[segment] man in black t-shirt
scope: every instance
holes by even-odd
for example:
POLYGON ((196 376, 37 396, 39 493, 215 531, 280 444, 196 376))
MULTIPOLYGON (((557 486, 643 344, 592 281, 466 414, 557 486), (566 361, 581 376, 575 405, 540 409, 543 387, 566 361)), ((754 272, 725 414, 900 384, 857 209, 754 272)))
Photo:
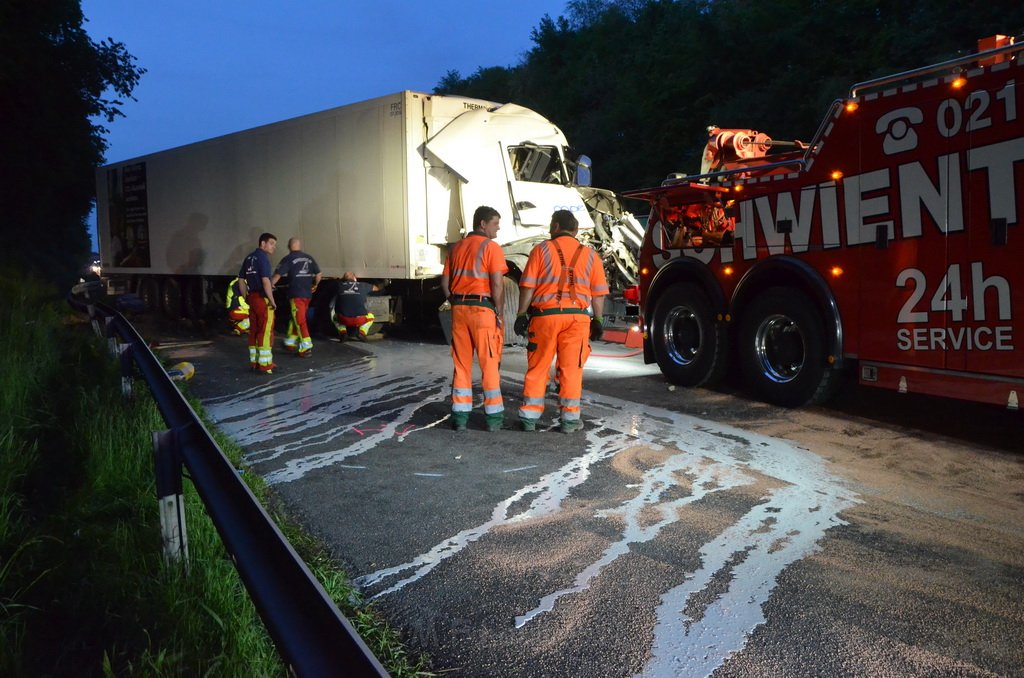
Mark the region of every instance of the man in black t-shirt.
POLYGON ((307 357, 311 355, 312 343, 308 327, 307 316, 310 299, 321 278, 321 271, 313 257, 301 251, 301 239, 294 237, 288 240, 289 254, 282 259, 274 273, 271 284, 276 284, 280 278, 286 277, 288 282, 288 294, 291 313, 288 332, 283 344, 286 350, 298 353, 299 357, 307 357))
POLYGON ((331 305, 331 317, 342 341, 349 337, 353 336, 360 341, 365 341, 374 320, 374 315, 367 311, 366 304, 367 298, 371 292, 379 291, 380 287, 369 283, 359 282, 353 272, 346 272, 343 276, 336 295, 331 305))

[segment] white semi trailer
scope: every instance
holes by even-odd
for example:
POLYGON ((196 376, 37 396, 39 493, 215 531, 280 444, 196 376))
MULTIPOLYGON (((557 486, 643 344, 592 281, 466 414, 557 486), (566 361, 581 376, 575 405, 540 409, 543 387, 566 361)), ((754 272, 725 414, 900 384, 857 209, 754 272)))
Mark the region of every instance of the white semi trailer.
POLYGON ((273 232, 282 242, 274 262, 284 254, 284 240, 297 235, 330 279, 352 270, 361 278, 391 281, 382 311, 393 319, 437 318, 438 282, 448 245, 464 236, 477 205, 491 205, 503 215, 499 237, 514 279, 533 244, 547 236, 551 212, 567 208, 627 278, 635 274, 635 260, 629 251, 640 242, 639 225, 629 217, 622 219, 613 195, 589 186, 589 158, 570 158, 567 140, 558 127, 535 112, 517 105, 405 91, 106 165, 97 170, 97 219, 103 273, 115 290, 135 292, 149 307, 173 316, 202 317, 204 309, 217 304, 246 254, 256 247, 260 232, 273 232), (595 230, 592 209, 600 222, 595 230))

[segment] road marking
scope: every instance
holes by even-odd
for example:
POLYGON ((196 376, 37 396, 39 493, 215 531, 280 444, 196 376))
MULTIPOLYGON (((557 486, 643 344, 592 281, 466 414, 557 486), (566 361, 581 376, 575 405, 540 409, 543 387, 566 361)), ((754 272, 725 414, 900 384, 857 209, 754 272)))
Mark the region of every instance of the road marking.
POLYGON ((530 465, 512 469, 508 469, 501 471, 504 473, 511 473, 537 468, 537 465, 530 465))

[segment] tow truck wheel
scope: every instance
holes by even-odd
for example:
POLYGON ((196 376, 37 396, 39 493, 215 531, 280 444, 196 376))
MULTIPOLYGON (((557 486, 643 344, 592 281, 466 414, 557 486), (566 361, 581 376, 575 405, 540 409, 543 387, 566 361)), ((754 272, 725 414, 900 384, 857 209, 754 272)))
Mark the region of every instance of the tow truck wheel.
POLYGON ((760 398, 771 403, 788 407, 794 407, 821 402, 831 393, 830 386, 835 377, 834 370, 826 364, 823 325, 819 314, 811 301, 800 293, 781 288, 771 288, 753 300, 743 315, 740 325, 740 358, 745 380, 760 398))
POLYGON ((725 363, 726 334, 723 327, 715 319, 710 299, 700 287, 691 283, 675 283, 660 296, 654 308, 651 327, 653 352, 662 372, 671 383, 691 387, 715 383, 721 376, 725 363))

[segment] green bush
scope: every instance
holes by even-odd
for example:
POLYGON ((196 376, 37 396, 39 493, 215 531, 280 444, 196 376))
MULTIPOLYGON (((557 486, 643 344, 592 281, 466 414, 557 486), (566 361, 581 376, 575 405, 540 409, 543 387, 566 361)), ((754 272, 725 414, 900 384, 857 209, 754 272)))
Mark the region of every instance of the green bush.
MULTIPOLYGON (((166 428, 142 383, 136 385, 134 397, 122 402, 118 366, 84 320, 75 316, 46 289, 0 282, 0 295, 12 302, 0 309, 0 341, 8 351, 0 383, 0 410, 7 416, 0 428, 0 674, 7 676, 64 675, 136 675, 279 676, 287 673, 193 486, 184 483, 190 559, 187 575, 182 564, 163 562, 153 469, 152 432, 166 428)), ((283 518, 285 533, 393 676, 427 675, 425 658, 410 660, 391 628, 361 602, 348 580, 317 543, 283 518)), ((261 501, 269 502, 266 487, 257 476, 245 476, 261 501)), ((224 451, 238 464, 241 450, 215 433, 224 451)))

